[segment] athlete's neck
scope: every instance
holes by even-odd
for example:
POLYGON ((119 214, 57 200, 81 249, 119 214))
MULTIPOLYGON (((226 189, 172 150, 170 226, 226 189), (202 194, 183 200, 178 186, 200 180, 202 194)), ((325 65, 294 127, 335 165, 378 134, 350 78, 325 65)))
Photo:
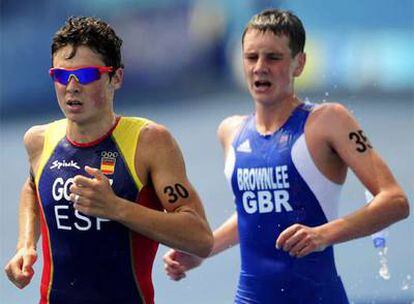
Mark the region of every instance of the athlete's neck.
POLYGON ((293 111, 302 101, 293 95, 281 101, 276 103, 268 104, 256 103, 255 107, 256 125, 256 129, 260 134, 265 135, 273 134, 275 132, 285 123, 290 116, 293 111))
POLYGON ((67 129, 66 134, 70 141, 81 144, 94 142, 107 134, 115 125, 118 119, 115 113, 111 113, 111 115, 101 118, 97 121, 83 124, 74 122, 72 121, 68 121, 67 129))

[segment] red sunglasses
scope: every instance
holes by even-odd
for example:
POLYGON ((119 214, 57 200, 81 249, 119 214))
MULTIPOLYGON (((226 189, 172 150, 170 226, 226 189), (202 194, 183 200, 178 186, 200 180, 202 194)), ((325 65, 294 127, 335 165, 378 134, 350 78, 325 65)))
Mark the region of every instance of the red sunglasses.
POLYGON ((77 82, 83 85, 85 85, 100 79, 102 74, 112 72, 114 67, 106 66, 85 66, 87 67, 73 68, 75 69, 56 68, 52 68, 49 70, 49 74, 53 80, 65 85, 69 83, 71 77, 74 77, 77 82))

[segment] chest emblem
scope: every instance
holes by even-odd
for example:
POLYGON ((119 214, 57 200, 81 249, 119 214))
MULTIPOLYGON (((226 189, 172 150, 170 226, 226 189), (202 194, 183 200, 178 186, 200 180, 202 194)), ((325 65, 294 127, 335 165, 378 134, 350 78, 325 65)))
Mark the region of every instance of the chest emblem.
POLYGON ((250 145, 250 143, 248 139, 247 139, 239 145, 236 150, 238 152, 251 153, 252 151, 250 145))
POLYGON ((118 152, 111 152, 103 151, 101 154, 101 160, 100 169, 104 175, 111 175, 113 174, 115 170, 116 160, 119 154, 118 152))

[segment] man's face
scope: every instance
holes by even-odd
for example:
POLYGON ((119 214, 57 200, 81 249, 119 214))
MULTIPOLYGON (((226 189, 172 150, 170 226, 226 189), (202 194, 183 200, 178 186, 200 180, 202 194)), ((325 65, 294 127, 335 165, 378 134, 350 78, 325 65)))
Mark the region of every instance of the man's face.
MULTIPOLYGON (((68 119, 81 124, 99 121, 104 116, 112 113, 113 109, 112 104, 114 90, 120 87, 122 80, 122 71, 119 69, 110 81, 108 73, 101 74, 100 79, 84 85, 79 83, 75 77, 71 77, 67 85, 54 81, 55 89, 60 108, 68 119)), ((76 55, 69 59, 69 57, 72 52, 73 47, 69 45, 58 50, 53 57, 53 67, 57 68, 72 69, 89 66, 103 66, 105 65, 100 55, 84 45, 77 48, 76 55)))
POLYGON ((284 35, 279 36, 275 35, 270 31, 263 32, 253 29, 247 31, 244 39, 243 54, 243 66, 248 88, 254 100, 259 103, 264 104, 273 104, 290 97, 293 93, 293 89, 294 77, 299 76, 302 71, 305 59, 304 53, 300 53, 293 58, 289 46, 289 38, 284 35))

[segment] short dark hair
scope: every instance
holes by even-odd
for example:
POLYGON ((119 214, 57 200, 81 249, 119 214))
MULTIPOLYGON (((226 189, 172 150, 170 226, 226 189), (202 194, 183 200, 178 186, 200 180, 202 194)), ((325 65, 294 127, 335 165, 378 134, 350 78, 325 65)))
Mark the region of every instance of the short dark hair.
POLYGON ((294 58, 299 52, 303 52, 304 50, 306 35, 302 22, 297 16, 290 11, 286 11, 275 9, 267 9, 253 16, 244 29, 242 36, 242 45, 244 45, 244 39, 248 30, 255 29, 263 32, 270 31, 277 35, 286 35, 289 39, 289 47, 294 58))
MULTIPOLYGON (((77 47, 82 46, 87 46, 102 56, 103 61, 106 66, 112 66, 114 71, 123 66, 121 54, 122 39, 118 37, 112 27, 104 21, 94 17, 69 17, 66 22, 54 35, 51 47, 52 63, 53 65, 53 55, 60 49, 68 45, 73 45, 73 50, 69 58, 71 58, 76 55, 77 47)), ((112 76, 114 72, 110 74, 112 76)))

